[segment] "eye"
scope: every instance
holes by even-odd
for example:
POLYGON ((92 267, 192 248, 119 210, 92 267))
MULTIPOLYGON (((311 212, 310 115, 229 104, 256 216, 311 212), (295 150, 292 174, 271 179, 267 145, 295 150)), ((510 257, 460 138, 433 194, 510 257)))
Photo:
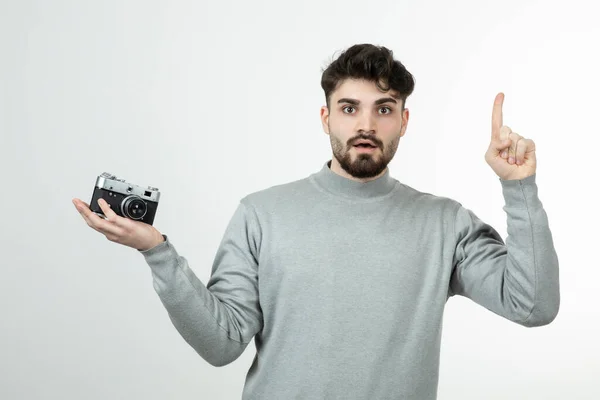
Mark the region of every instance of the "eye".
POLYGON ((341 109, 345 112, 345 110, 347 110, 349 108, 354 109, 354 107, 352 106, 346 106, 341 109))
POLYGON ((381 110, 385 109, 389 111, 383 114, 388 114, 392 113, 392 109, 391 108, 386 106, 387 107, 383 107, 379 109, 381 110))

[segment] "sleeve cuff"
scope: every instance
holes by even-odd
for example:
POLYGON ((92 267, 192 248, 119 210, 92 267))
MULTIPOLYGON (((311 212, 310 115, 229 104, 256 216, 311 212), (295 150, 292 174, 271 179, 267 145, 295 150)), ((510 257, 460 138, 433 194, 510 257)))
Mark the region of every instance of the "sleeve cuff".
POLYGON ((500 179, 503 194, 507 205, 521 207, 539 205, 538 190, 536 179, 536 174, 532 175, 522 179, 506 180, 500 179))
POLYGON ((528 185, 535 184, 536 182, 536 175, 534 172, 534 174, 522 179, 505 180, 501 178, 498 178, 501 183, 504 187, 518 187, 522 185, 528 185))
POLYGON ((154 265, 162 263, 167 259, 171 259, 178 256, 177 252, 173 245, 170 241, 167 235, 163 234, 162 235, 165 241, 152 248, 145 250, 138 250, 139 253, 143 255, 149 265, 154 265))

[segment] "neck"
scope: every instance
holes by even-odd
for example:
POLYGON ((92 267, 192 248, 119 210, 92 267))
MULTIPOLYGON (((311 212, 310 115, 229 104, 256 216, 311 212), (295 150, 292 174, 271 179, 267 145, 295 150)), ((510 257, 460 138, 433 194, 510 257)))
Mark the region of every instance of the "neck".
POLYGON ((397 181, 389 175, 389 168, 386 168, 381 176, 364 180, 353 179, 342 174, 334 172, 332 168, 334 162, 330 160, 324 163, 321 170, 311 176, 312 181, 322 189, 338 197, 353 201, 371 201, 386 197, 397 187, 397 181))

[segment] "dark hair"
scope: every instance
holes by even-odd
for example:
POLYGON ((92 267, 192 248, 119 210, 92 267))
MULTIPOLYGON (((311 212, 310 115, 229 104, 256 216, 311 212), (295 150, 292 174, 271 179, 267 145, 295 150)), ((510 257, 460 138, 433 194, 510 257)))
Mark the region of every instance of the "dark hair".
POLYGON ((331 63, 323 72, 321 80, 321 86, 325 93, 327 107, 329 107, 331 93, 346 79, 364 79, 376 83, 377 87, 384 91, 393 90, 399 93, 397 98, 401 99, 404 107, 407 97, 413 92, 415 83, 414 77, 404 66, 401 62, 393 58, 393 52, 386 47, 369 44, 356 44, 343 51, 338 58, 331 63))

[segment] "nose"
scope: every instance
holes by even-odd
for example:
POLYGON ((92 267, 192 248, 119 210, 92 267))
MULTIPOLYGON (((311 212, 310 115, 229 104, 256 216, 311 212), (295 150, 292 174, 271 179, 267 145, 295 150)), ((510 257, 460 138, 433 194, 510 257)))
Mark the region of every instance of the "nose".
POLYGON ((360 117, 362 118, 357 119, 357 122, 356 131, 360 133, 366 133, 370 134, 375 133, 375 121, 371 113, 367 112, 360 117))

